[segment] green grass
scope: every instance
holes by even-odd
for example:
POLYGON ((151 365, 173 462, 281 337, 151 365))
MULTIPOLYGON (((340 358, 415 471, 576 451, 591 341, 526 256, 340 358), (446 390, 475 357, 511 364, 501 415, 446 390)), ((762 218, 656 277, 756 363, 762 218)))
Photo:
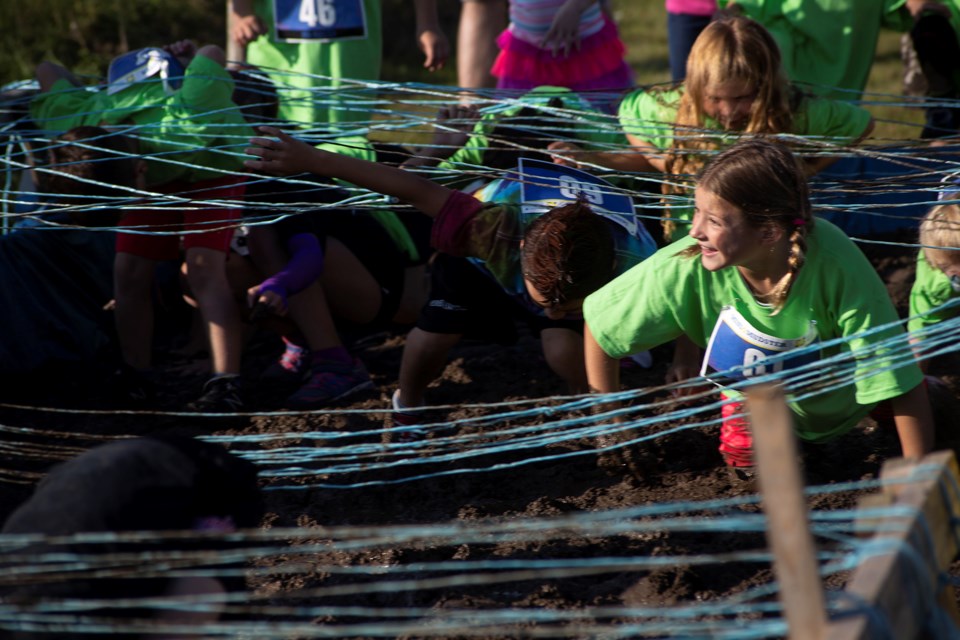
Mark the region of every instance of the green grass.
MULTIPOLYGON (((189 36, 201 42, 225 43, 223 0, 138 0, 128 4, 95 0, 33 0, 29 3, 0 3, 0 15, 10 27, 0 49, 0 81, 7 82, 29 77, 35 64, 44 59, 56 60, 76 70, 94 74, 105 69, 111 57, 126 47, 135 48, 154 45, 189 36)), ((612 0, 613 11, 628 49, 628 61, 635 71, 637 84, 645 85, 669 81, 665 8, 662 0, 612 0)), ((915 139, 920 129, 905 123, 922 123, 922 110, 893 105, 902 102, 902 67, 899 56, 899 33, 883 32, 879 42, 875 63, 867 89, 869 101, 884 103, 867 105, 878 121, 875 139, 915 139)), ((455 85, 455 61, 451 60, 443 71, 432 75, 421 68, 422 58, 414 43, 414 23, 410 0, 383 0, 385 29, 383 79, 455 85)), ((459 3, 452 0, 438 0, 442 23, 452 42, 456 36, 459 3)))

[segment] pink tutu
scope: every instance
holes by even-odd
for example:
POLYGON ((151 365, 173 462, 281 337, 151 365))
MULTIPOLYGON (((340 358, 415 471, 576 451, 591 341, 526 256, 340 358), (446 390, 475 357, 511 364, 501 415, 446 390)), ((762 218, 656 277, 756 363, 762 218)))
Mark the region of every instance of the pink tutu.
POLYGON ((515 37, 508 28, 496 40, 501 50, 490 72, 498 79, 498 88, 515 89, 529 89, 544 85, 564 87, 577 91, 596 90, 617 90, 631 87, 633 82, 633 72, 624 60, 625 47, 619 37, 615 24, 607 18, 600 32, 581 40, 579 49, 574 48, 568 55, 561 54, 555 57, 549 49, 543 49, 515 37))

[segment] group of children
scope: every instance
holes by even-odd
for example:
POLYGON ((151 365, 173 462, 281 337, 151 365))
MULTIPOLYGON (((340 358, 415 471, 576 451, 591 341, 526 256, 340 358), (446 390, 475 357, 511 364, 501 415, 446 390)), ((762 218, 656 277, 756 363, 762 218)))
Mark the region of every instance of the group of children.
MULTIPOLYGON (((563 142, 535 136, 498 160, 507 169, 534 145, 560 165, 599 166, 675 177, 664 181, 666 244, 660 251, 642 225, 623 225, 584 189, 568 189, 566 200, 546 213, 509 198, 482 201, 491 191, 457 190, 415 174, 416 165, 463 162, 471 140, 517 131, 483 120, 460 132, 464 150, 423 161, 402 149, 377 149, 364 140, 341 144, 355 157, 306 144, 276 126, 261 126, 256 138, 229 98, 233 84, 218 50, 202 47, 181 74, 154 72, 97 93, 69 91, 62 72, 40 67, 42 93, 31 109, 38 126, 50 130, 104 124, 126 129, 140 146, 135 154, 108 152, 128 168, 124 182, 192 199, 186 228, 204 232, 184 235, 186 276, 205 323, 213 357, 213 376, 194 408, 205 411, 233 411, 243 406, 236 375, 239 370, 241 309, 287 323, 279 372, 306 383, 288 401, 298 408, 320 407, 370 385, 369 374, 338 337, 335 316, 369 328, 393 321, 416 325, 407 336, 393 408, 400 424, 416 424, 427 386, 442 368, 450 348, 466 335, 509 343, 519 319, 540 334, 547 362, 573 392, 619 390, 619 359, 676 339, 673 380, 699 372, 702 348, 712 366, 745 366, 792 348, 845 337, 843 344, 823 349, 820 358, 844 352, 857 358, 900 329, 868 330, 896 321, 896 313, 876 272, 840 229, 813 217, 805 179, 836 158, 836 148, 857 144, 871 132, 873 120, 864 109, 804 92, 784 78, 778 45, 764 28, 746 17, 712 21, 692 46, 685 82, 665 90, 638 90, 626 96, 618 107, 624 151, 602 151, 572 126, 563 142), (237 306, 226 273, 226 252, 246 189, 246 213, 261 220, 283 203, 313 202, 312 209, 278 224, 255 226, 250 238, 252 267, 239 289, 245 304, 237 306), (358 187, 397 198, 419 214, 335 212, 346 188, 358 187), (296 186, 242 173, 317 176, 296 186), (429 291, 422 286, 428 239, 433 251, 429 291), (199 138, 194 146, 176 143, 195 120, 199 138), (202 101, 192 93, 195 80, 203 83, 202 101), (718 335, 731 336, 729 345, 710 343, 718 335), (164 129, 172 118, 185 132, 164 129), (756 340, 773 348, 758 354, 756 340), (414 222, 421 213, 432 225, 414 222), (799 145, 812 137, 817 147, 799 145)), ((921 455, 932 447, 932 424, 921 369, 911 362, 886 369, 860 357, 855 382, 792 404, 801 439, 824 442, 849 430, 878 403, 889 403, 905 455, 921 455)), ((125 379, 150 380, 149 282, 155 262, 176 255, 176 236, 120 232, 117 243, 116 284, 118 333, 123 350, 125 379)), ((924 313, 955 293, 952 255, 931 248, 957 246, 952 236, 928 234, 956 205, 944 204, 925 222, 915 310, 924 313)), ((751 465, 750 444, 737 392, 727 390, 720 449, 730 465, 751 465)), ((558 89, 542 92, 529 109, 509 116, 530 119, 581 96, 558 89)), ((160 214, 131 207, 120 225, 156 231, 160 214)), ((492 143, 469 157, 474 167, 494 158, 492 143)), ((179 44, 150 69, 173 65, 172 54, 193 52, 179 44)))

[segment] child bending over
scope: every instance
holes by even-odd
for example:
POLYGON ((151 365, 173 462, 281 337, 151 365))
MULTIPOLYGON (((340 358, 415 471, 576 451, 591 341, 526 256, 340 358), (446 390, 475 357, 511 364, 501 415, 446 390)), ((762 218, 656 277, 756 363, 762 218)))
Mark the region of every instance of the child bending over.
POLYGON ((45 61, 36 70, 42 93, 31 103, 31 115, 38 126, 58 133, 79 125, 121 125, 146 159, 146 184, 156 192, 181 195, 190 201, 182 207, 127 210, 120 225, 151 233, 117 233, 115 268, 116 325, 125 367, 116 376, 129 399, 144 401, 152 397, 152 367, 153 305, 151 292, 156 262, 180 258, 180 237, 169 231, 188 231, 183 237, 187 278, 205 322, 213 361, 213 377, 206 382, 201 397, 190 406, 197 411, 235 411, 242 408, 239 386, 241 341, 240 318, 232 298, 224 267, 235 220, 240 218, 240 210, 223 203, 241 200, 244 192, 243 178, 233 174, 241 168, 241 160, 228 147, 251 133, 233 99, 234 81, 224 67, 225 57, 220 47, 209 45, 199 48, 186 40, 161 49, 142 49, 113 60, 109 86, 94 93, 81 88, 78 80, 64 68, 45 61))
MULTIPOLYGON (((706 360, 718 371, 754 363, 756 344, 777 344, 780 352, 799 345, 845 337, 843 345, 821 350, 824 357, 847 351, 856 358, 856 381, 791 403, 796 433, 803 440, 815 443, 827 442, 851 429, 879 403, 890 402, 904 457, 921 456, 932 449, 933 425, 922 373, 914 362, 889 368, 867 356, 877 344, 901 332, 894 328, 866 336, 866 331, 898 320, 884 285, 861 251, 836 226, 813 217, 803 167, 786 147, 771 141, 753 140, 738 143, 715 158, 699 175, 695 195, 696 208, 689 236, 670 245, 588 297, 584 304, 586 365, 590 388, 602 392, 620 391, 618 358, 685 336, 700 347, 706 347, 712 335, 731 335, 722 345, 712 344, 706 360), (730 362, 717 363, 714 353, 730 352, 730 362), (759 343, 736 337, 744 334, 763 338, 759 343)), ((725 391, 720 451, 729 466, 752 466, 751 435, 741 415, 743 405, 737 393, 725 391)), ((739 379, 751 375, 747 368, 739 379)))
MULTIPOLYGON (((916 278, 910 293, 909 309, 911 318, 908 323, 910 332, 918 332, 957 315, 957 308, 931 311, 960 295, 960 207, 960 200, 948 199, 930 210, 921 222, 919 240, 922 247, 917 256, 916 278)), ((927 360, 921 360, 920 366, 925 372, 929 364, 927 360)), ((918 335, 913 339, 920 342, 923 337, 918 335)))
POLYGON ((712 22, 697 38, 688 57, 686 81, 671 88, 635 91, 624 98, 619 107, 619 119, 631 147, 627 152, 589 152, 569 143, 556 143, 550 148, 565 154, 557 159, 558 163, 585 162, 626 171, 667 173, 678 177, 661 185, 665 196, 664 233, 666 240, 676 240, 686 235, 693 215, 688 201, 689 185, 686 181, 702 167, 709 156, 735 143, 743 134, 760 135, 790 134, 815 138, 808 148, 817 153, 805 159, 805 172, 810 176, 835 161, 837 157, 818 153, 825 145, 854 146, 871 133, 874 121, 867 111, 850 104, 805 94, 789 83, 782 70, 780 51, 772 37, 759 23, 741 16, 712 22))
MULTIPOLYGON (((408 336, 401 364, 400 387, 394 395, 394 407, 399 410, 423 406, 426 387, 442 368, 450 348, 465 335, 479 335, 508 344, 513 338, 514 319, 520 317, 540 332, 547 362, 567 383, 573 393, 586 389, 579 310, 585 297, 620 272, 650 255, 654 243, 638 224, 632 234, 579 201, 564 205, 540 216, 524 214, 520 206, 489 204, 399 169, 330 154, 293 139, 278 130, 264 126, 261 131, 276 138, 254 138, 248 152, 259 159, 246 161, 248 168, 281 174, 309 172, 344 180, 398 198, 434 219, 431 242, 440 253, 433 266, 431 299, 425 306, 416 327, 408 336)), ((400 415, 398 419, 413 422, 414 417, 400 415)))

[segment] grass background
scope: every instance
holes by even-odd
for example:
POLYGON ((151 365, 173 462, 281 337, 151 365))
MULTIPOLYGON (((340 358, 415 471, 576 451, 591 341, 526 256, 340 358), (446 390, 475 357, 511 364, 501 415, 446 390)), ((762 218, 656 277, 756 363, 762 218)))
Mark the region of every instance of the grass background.
MULTIPOLYGON (((201 43, 226 44, 226 0, 31 0, 27 2, 0 1, 0 21, 5 27, 0 44, 0 84, 30 78, 36 64, 45 59, 56 61, 77 72, 99 78, 112 57, 127 50, 189 38, 201 43)), ((663 0, 612 0, 612 6, 639 85, 668 81, 666 18, 663 0)), ((920 109, 903 107, 898 33, 888 31, 881 35, 868 88, 869 108, 878 120, 875 139, 915 139, 924 116, 920 109)), ((414 43, 414 19, 411 0, 383 0, 386 27, 383 79, 456 85, 454 60, 440 73, 430 74, 421 68, 422 58, 414 43)), ((460 3, 456 0, 437 0, 443 25, 451 41, 455 40, 460 3)))

